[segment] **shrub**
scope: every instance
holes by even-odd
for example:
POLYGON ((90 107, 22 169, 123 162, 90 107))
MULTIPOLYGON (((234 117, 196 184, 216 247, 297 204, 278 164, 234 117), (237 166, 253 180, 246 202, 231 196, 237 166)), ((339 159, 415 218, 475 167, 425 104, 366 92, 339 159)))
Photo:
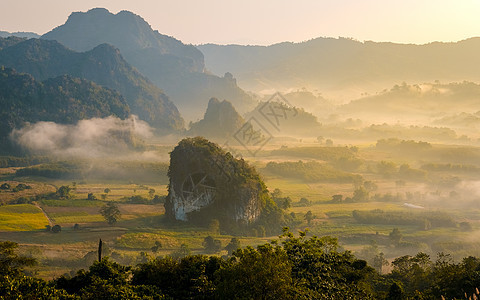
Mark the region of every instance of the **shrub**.
POLYGON ((51 229, 52 232, 55 233, 59 233, 61 230, 61 226, 57 224, 58 225, 54 225, 51 229))

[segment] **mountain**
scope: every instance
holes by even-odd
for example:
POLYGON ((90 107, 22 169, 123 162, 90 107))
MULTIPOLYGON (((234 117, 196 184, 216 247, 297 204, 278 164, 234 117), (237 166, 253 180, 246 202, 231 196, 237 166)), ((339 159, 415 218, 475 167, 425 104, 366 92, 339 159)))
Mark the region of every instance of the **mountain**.
POLYGON ((205 44, 197 47, 205 56, 206 67, 216 74, 222 74, 227 71, 234 73, 242 86, 250 90, 301 88, 316 89, 324 92, 348 94, 347 99, 353 95, 358 96, 364 92, 375 92, 402 82, 431 82, 438 80, 447 82, 468 80, 479 81, 480 77, 478 70, 480 66, 480 38, 473 38, 453 43, 444 43, 436 42, 424 45, 366 42, 342 38, 318 38, 300 43, 281 43, 268 46, 250 46, 205 44))
POLYGON ((130 110, 126 101, 118 92, 100 86, 88 80, 76 78, 66 75, 48 79, 42 82, 37 81, 30 74, 21 74, 10 68, 2 67, 0 69, 0 104, 2 108, 0 112, 0 139, 3 145, 12 129, 22 127, 27 123, 33 123, 41 121, 50 121, 65 124, 71 124, 83 119, 108 117, 112 115, 124 119, 130 115, 130 110))
POLYGON ((183 128, 184 123, 176 107, 162 91, 123 59, 118 49, 108 44, 102 44, 89 51, 80 53, 69 49, 55 41, 36 39, 30 39, 15 44, 0 51, 0 65, 13 68, 21 72, 30 73, 37 81, 66 74, 76 77, 90 80, 98 84, 118 91, 124 96, 133 114, 138 115, 140 119, 148 122, 151 126, 163 130, 178 130, 183 128))
POLYGON ((37 34, 32 32, 15 32, 11 33, 6 31, 0 31, 0 37, 4 37, 2 38, 8 37, 15 36, 13 37, 25 38, 29 39, 30 38, 38 38, 41 36, 37 34))
POLYGON ((190 125, 189 135, 194 136, 203 136, 209 138, 226 138, 230 137, 238 131, 245 122, 243 118, 239 115, 233 106, 229 101, 224 100, 220 102, 217 98, 211 98, 208 103, 208 106, 203 119, 190 125))
POLYGON ((83 12, 73 12, 65 23, 42 36, 43 39, 56 40, 70 48, 79 51, 88 51, 103 43, 108 43, 118 48, 126 60, 170 96, 172 100, 179 108, 184 116, 193 119, 200 117, 199 112, 211 97, 216 97, 220 99, 230 99, 238 109, 245 110, 251 107, 253 101, 250 96, 238 87, 235 81, 229 76, 218 77, 207 73, 205 69, 203 54, 192 45, 186 45, 172 37, 167 36, 153 30, 149 24, 139 16, 127 11, 122 11, 114 15, 104 8, 98 8, 83 12))

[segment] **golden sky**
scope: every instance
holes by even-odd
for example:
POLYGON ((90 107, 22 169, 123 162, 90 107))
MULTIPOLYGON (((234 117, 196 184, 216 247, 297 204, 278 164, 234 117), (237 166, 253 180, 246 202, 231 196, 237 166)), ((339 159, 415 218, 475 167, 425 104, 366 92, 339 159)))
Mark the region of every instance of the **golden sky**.
POLYGON ((129 10, 143 17, 153 28, 164 34, 170 35, 190 44, 212 43, 227 44, 232 43, 265 45, 285 41, 299 42, 317 37, 348 37, 362 41, 366 40, 421 44, 436 41, 456 41, 480 35, 480 0, 403 0, 399 1, 383 0, 210 0, 105 0, 101 1, 87 0, 78 1, 66 0, 0 0, 0 30, 9 31, 30 31, 42 34, 64 23, 72 11, 84 11, 96 7, 104 7, 114 13, 123 10, 129 10))

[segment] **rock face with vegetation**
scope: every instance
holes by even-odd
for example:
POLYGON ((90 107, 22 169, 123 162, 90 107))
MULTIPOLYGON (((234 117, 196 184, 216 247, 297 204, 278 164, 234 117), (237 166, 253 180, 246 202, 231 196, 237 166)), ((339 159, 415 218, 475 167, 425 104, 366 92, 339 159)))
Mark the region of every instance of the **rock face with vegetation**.
POLYGON ((231 136, 241 128, 245 121, 238 113, 230 102, 225 100, 221 101, 215 98, 211 98, 208 104, 208 106, 203 119, 195 123, 191 124, 189 133, 194 136, 203 136, 209 138, 227 138, 231 136))
POLYGON ((170 167, 168 173, 170 179, 168 196, 165 203, 166 215, 173 220, 207 222, 213 219, 219 220, 222 224, 239 222, 245 224, 252 223, 259 218, 263 210, 271 200, 265 185, 254 168, 250 166, 242 159, 238 160, 215 144, 201 137, 183 139, 171 153, 170 167))

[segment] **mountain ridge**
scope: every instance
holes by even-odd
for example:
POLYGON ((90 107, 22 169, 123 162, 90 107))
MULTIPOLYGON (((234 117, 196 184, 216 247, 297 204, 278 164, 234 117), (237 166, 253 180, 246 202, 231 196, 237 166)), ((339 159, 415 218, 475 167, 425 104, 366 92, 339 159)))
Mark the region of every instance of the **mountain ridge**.
POLYGON ((229 45, 225 46, 210 44, 196 46, 204 53, 207 68, 218 75, 226 71, 234 73, 242 86, 255 91, 273 87, 279 90, 304 87, 326 91, 348 89, 357 92, 374 92, 404 81, 409 82, 457 81, 462 80, 480 81, 480 74, 476 71, 480 65, 480 58, 477 54, 480 50, 480 38, 476 37, 453 43, 434 42, 422 45, 367 41, 363 42, 344 38, 318 38, 300 43, 280 43, 268 46, 249 46, 229 45))

